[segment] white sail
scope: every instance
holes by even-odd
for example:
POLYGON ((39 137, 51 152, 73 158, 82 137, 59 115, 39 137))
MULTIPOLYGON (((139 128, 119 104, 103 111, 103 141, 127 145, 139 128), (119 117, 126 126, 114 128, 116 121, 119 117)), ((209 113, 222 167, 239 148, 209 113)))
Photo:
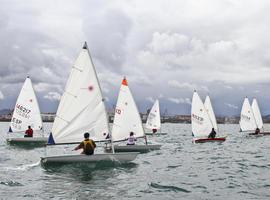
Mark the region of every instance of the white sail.
POLYGON ((146 124, 146 128, 149 129, 157 129, 157 130, 161 128, 160 111, 159 106, 159 102, 160 101, 156 100, 148 116, 146 124))
POLYGON ((209 116, 202 101, 196 91, 194 91, 192 101, 191 113, 192 129, 193 136, 196 138, 207 138, 211 131, 213 127, 209 116))
POLYGON ((254 97, 252 104, 251 108, 252 106, 252 108, 256 123, 258 128, 261 129, 263 128, 263 122, 260 110, 256 99, 254 97))
POLYGON ((37 130, 41 130, 42 128, 42 121, 40 113, 40 111, 37 99, 33 88, 32 83, 29 77, 27 77, 17 99, 12 118, 11 119, 10 127, 9 132, 21 132, 21 130, 24 134, 25 130, 27 130, 29 125, 34 131, 37 130))
POLYGON ((217 123, 216 119, 212 106, 211 101, 209 96, 207 95, 206 99, 205 100, 204 105, 206 109, 206 111, 207 111, 212 123, 215 130, 217 131, 218 127, 217 128, 217 123))
POLYGON ((240 124, 241 131, 255 131, 255 130, 257 127, 253 112, 249 102, 248 98, 245 98, 243 104, 241 112, 240 120, 239 124, 240 124))
POLYGON ((144 136, 144 130, 142 124, 141 118, 134 100, 128 86, 127 80, 124 78, 121 86, 116 106, 115 112, 114 121, 112 129, 112 137, 113 141, 116 141, 123 140, 129 137, 130 132, 134 132, 134 136, 136 137, 140 137, 144 136))
POLYGON ((49 139, 49 143, 77 143, 83 140, 83 135, 85 132, 89 132, 92 139, 96 141, 104 140, 109 131, 108 121, 105 106, 96 72, 88 50, 86 42, 73 66, 63 94, 57 111, 55 120, 52 129, 52 134, 49 139), (52 135, 53 140, 50 139, 52 135))

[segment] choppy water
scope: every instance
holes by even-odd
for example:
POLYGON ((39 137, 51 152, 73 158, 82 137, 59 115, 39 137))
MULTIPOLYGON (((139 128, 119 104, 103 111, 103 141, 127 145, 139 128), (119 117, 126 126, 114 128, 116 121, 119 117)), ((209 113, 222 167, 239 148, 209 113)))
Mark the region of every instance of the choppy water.
MULTIPOLYGON (((133 164, 129 165, 98 169, 62 167, 61 170, 45 170, 39 165, 40 156, 44 155, 44 148, 26 149, 11 147, 5 143, 5 133, 8 128, 8 123, 0 123, 1 136, 0 141, 0 199, 107 199, 204 199, 270 199, 270 136, 258 137, 249 137, 238 133, 239 127, 235 125, 219 125, 220 129, 228 135, 227 141, 221 144, 212 143, 198 144, 191 144, 191 125, 177 124, 163 124, 163 131, 170 133, 166 136, 149 137, 149 141, 163 144, 161 150, 139 155, 133 164)), ((46 124, 47 131, 51 128, 51 124, 46 124)))

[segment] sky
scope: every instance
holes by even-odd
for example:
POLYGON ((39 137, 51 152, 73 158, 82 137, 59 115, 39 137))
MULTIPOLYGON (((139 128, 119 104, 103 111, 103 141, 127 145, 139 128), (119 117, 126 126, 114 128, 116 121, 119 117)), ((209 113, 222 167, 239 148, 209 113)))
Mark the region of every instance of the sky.
POLYGON ((152 0, 113 0, 109 1, 101 0, 82 1, 62 0, 49 0, 45 1, 37 0, 0 0, 0 109, 13 108, 18 95, 26 76, 30 76, 32 80, 40 106, 42 112, 55 112, 56 110, 71 68, 86 40, 88 45, 106 101, 108 110, 113 110, 121 83, 122 78, 126 76, 135 100, 140 111, 144 112, 151 107, 156 98, 160 101, 161 113, 172 114, 190 114, 192 95, 195 88, 203 100, 208 93, 210 95, 216 116, 240 115, 242 103, 246 95, 251 100, 256 97, 263 115, 270 114, 270 34, 270 2, 266 0, 152 0))

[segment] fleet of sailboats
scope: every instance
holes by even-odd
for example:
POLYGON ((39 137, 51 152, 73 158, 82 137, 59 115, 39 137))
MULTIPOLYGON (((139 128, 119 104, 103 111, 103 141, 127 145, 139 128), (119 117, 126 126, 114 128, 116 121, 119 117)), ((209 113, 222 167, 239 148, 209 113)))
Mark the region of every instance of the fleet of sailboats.
MULTIPOLYGON (((120 89, 115 110, 114 119, 111 132, 110 130, 106 108, 100 85, 90 53, 86 41, 83 47, 71 70, 64 92, 61 98, 51 132, 49 138, 43 135, 43 126, 39 106, 32 84, 31 80, 28 76, 24 83, 17 100, 11 120, 8 135, 7 142, 11 144, 39 144, 58 145, 77 144, 82 142, 84 133, 89 132, 91 138, 96 142, 105 142, 108 144, 105 148, 106 153, 96 153, 90 156, 82 154, 76 154, 72 153, 41 157, 41 162, 43 165, 73 163, 96 163, 102 161, 116 163, 125 163, 133 161, 139 153, 160 149, 161 145, 148 143, 140 115, 126 78, 123 79, 120 89), (130 135, 132 132, 138 141, 132 145, 123 145, 130 135), (34 137, 24 137, 22 136, 30 125, 34 132, 34 137), (140 138, 146 143, 143 144, 139 143, 140 138)), ((218 127, 216 118, 209 95, 207 95, 204 104, 196 91, 194 91, 192 99, 191 112, 191 121, 193 140, 194 143, 214 142, 224 142, 227 137, 221 137, 218 127)), ((251 106, 247 97, 243 101, 239 124, 241 132, 246 132, 252 134, 259 129, 261 135, 266 135, 270 133, 265 131, 261 113, 257 100, 254 98, 251 106)), ((152 131, 151 135, 158 134, 167 134, 161 132, 161 122, 160 115, 159 100, 157 99, 154 103, 148 115, 145 128, 152 131)))
POLYGON ((226 140, 226 137, 221 137, 209 138, 209 135, 213 128, 217 133, 218 136, 217 124, 214 112, 213 111, 211 103, 209 96, 206 98, 205 104, 204 104, 196 91, 194 91, 192 100, 191 113, 192 132, 193 136, 193 142, 195 143, 210 142, 222 142, 226 140))
POLYGON ((27 77, 23 85, 15 105, 9 128, 7 141, 9 144, 22 145, 45 145, 47 141, 47 137, 43 136, 43 126, 39 106, 32 84, 31 79, 27 77), (28 128, 30 125, 34 133, 33 132, 33 137, 24 137, 24 133, 28 128))

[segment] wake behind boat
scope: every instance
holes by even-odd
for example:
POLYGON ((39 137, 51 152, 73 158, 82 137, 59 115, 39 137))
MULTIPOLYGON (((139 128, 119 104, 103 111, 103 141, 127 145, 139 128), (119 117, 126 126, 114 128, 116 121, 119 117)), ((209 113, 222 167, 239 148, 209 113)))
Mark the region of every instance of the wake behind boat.
MULTIPOLYGON (((105 107, 104 100, 94 66, 86 43, 85 43, 72 69, 59 105, 48 142, 50 145, 65 144, 73 144, 80 143, 85 132, 89 132, 91 138, 95 141, 107 141, 106 137, 109 132, 109 126, 107 118, 107 113, 105 107)), ((52 156, 47 156, 41 157, 41 163, 45 166, 52 164, 81 163, 94 163, 103 161, 110 162, 124 163, 129 162, 135 159, 138 153, 131 153, 119 154, 114 152, 109 154, 79 155, 68 155, 68 154, 52 156)))
POLYGON ((43 132, 42 128, 43 126, 39 107, 38 102, 32 85, 31 78, 27 77, 21 90, 16 102, 13 114, 12 116, 8 133, 8 137, 6 140, 8 144, 13 145, 18 145, 28 147, 34 147, 43 146, 47 143, 48 137, 43 136, 43 132), (24 137, 24 133, 28 128, 30 126, 33 132, 33 137, 24 137))
MULTIPOLYGON (((132 152, 134 151, 144 153, 152 150, 156 150, 160 149, 161 145, 155 145, 147 144, 146 138, 142 124, 141 118, 139 113, 135 102, 131 92, 128 86, 127 78, 123 78, 116 106, 114 120, 113 124, 111 137, 114 142, 127 140, 130 136, 130 133, 134 133, 134 138, 145 138, 145 145, 139 145, 135 144, 122 146, 123 145, 114 145, 114 152, 128 152, 126 151, 132 152)), ((106 147, 105 149, 107 152, 112 150, 111 147, 106 147)))
POLYGON ((217 128, 216 118, 215 117, 209 96, 206 97, 205 103, 204 105, 198 94, 196 91, 194 91, 192 100, 191 113, 192 128, 193 140, 194 143, 216 142, 224 142, 226 139, 226 137, 215 137, 215 133, 218 131, 217 128))

